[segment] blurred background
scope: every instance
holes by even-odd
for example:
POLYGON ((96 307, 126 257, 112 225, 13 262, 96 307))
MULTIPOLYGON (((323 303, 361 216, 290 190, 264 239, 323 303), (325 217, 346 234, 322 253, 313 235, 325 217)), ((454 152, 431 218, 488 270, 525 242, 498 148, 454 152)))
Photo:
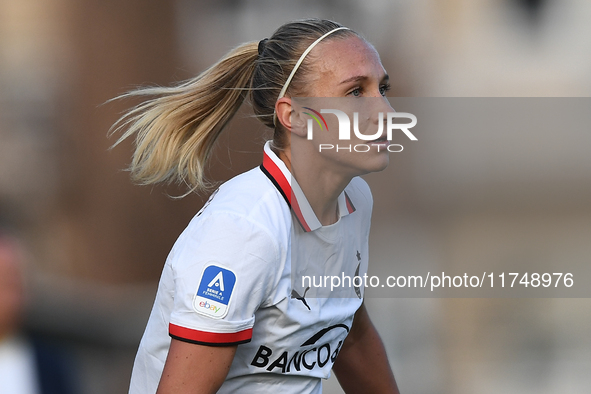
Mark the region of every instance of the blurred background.
MULTIPOLYGON (((168 197, 183 194, 181 189, 133 186, 124 169, 131 159, 130 143, 109 151, 108 129, 133 101, 104 102, 137 86, 166 85, 195 76, 241 42, 266 38, 283 22, 306 17, 331 18, 359 32, 375 45, 392 80, 391 97, 587 97, 591 91, 591 3, 587 0, 365 0, 287 1, 255 0, 210 1, 168 0, 0 0, 0 267, 2 275, 0 343, 18 354, 42 347, 60 361, 60 375, 74 393, 125 393, 136 349, 148 316, 163 263, 175 239, 207 197, 190 196, 178 201, 168 197)), ((369 176, 376 203, 371 249, 373 269, 434 263, 459 267, 542 261, 558 269, 562 261, 588 262, 591 255, 591 160, 581 147, 590 137, 570 134, 558 147, 547 142, 548 136, 529 129, 505 152, 497 139, 475 131, 468 143, 438 137, 445 149, 421 149, 420 141, 402 153, 393 154, 389 170, 369 176)), ((402 393, 588 393, 591 386, 591 302, 587 299, 416 299, 368 297, 367 306, 383 338, 402 393)), ((245 111, 236 117, 220 142, 209 176, 219 182, 261 163, 261 144, 270 134, 245 111)), ((338 385, 330 379, 324 391, 339 394, 338 385)), ((6 375, 0 375, 0 387, 7 387, 6 375)))

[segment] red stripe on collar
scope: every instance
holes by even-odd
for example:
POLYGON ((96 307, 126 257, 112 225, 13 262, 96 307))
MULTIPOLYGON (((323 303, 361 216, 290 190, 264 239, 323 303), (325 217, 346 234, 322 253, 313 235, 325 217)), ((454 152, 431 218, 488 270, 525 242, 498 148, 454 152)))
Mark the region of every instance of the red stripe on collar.
POLYGON ((295 214, 298 221, 306 233, 312 231, 304 218, 296 198, 293 195, 291 186, 284 174, 274 161, 265 153, 263 158, 262 169, 286 200, 286 201, 295 214))
POLYGON ((356 209, 352 202, 351 201, 347 193, 345 191, 344 194, 346 202, 347 209, 349 214, 353 213, 356 209))
POLYGON ((264 154, 262 166, 266 173, 270 178, 281 193, 287 201, 288 205, 292 206, 291 205, 292 197, 292 192, 290 184, 281 170, 271 158, 265 152, 264 154))

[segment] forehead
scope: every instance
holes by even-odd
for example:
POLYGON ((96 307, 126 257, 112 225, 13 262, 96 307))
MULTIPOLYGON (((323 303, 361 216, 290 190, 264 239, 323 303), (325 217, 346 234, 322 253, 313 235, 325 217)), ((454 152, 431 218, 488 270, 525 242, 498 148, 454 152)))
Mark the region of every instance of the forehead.
POLYGON ((314 72, 318 73, 320 77, 343 80, 351 76, 357 75, 371 77, 381 78, 385 73, 378 54, 375 48, 362 39, 356 36, 351 36, 344 38, 338 38, 321 42, 312 52, 314 59, 312 67, 314 72))

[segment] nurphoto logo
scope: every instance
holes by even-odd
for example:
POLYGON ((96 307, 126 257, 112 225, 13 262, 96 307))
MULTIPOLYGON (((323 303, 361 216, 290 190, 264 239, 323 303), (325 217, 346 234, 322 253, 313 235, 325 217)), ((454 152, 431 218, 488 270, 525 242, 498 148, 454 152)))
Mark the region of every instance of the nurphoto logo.
POLYGON ((302 101, 301 112, 308 117, 306 121, 306 136, 308 140, 314 140, 314 128, 317 127, 316 133, 338 132, 338 141, 351 142, 347 144, 341 144, 322 140, 318 146, 319 152, 330 150, 356 152, 369 152, 373 146, 379 151, 400 152, 404 149, 402 145, 390 143, 399 130, 411 141, 417 141, 417 137, 409 130, 417 125, 417 117, 411 113, 394 111, 389 105, 383 105, 383 101, 379 102, 372 98, 368 98, 363 101, 358 100, 354 103, 350 102, 327 99, 323 101, 311 101, 316 106, 306 105, 311 100, 302 101), (391 111, 379 111, 375 109, 387 109, 391 111), (354 144, 355 140, 362 142, 354 144))

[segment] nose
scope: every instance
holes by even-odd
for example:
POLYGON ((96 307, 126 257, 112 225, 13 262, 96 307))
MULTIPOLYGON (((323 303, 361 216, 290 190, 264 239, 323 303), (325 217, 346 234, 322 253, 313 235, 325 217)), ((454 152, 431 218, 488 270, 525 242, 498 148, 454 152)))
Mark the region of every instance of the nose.
POLYGON ((381 105, 384 107, 379 111, 382 112, 395 112, 394 108, 390 105, 390 103, 387 97, 383 96, 380 96, 381 100, 381 105))
POLYGON ((382 121, 386 124, 387 116, 386 116, 388 112, 395 112, 395 111, 390 104, 387 98, 381 95, 379 97, 375 97, 369 98, 372 102, 371 108, 372 112, 371 116, 373 123, 377 125, 380 119, 379 113, 383 113, 382 121))

